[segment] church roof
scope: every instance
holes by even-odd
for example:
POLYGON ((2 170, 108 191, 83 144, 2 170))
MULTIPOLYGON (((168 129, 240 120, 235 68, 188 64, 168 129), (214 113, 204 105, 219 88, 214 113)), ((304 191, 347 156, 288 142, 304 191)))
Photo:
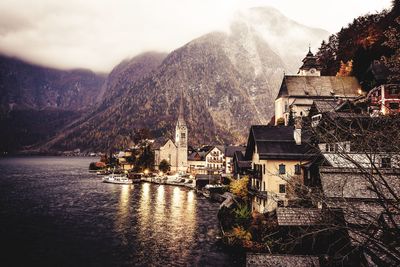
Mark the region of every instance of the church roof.
POLYGON ((152 148, 156 150, 161 148, 162 147, 169 141, 170 141, 175 145, 173 141, 171 140, 173 139, 161 137, 159 138, 157 138, 154 143, 153 142, 152 148))
POLYGON ((277 99, 283 96, 287 96, 311 98, 335 98, 333 97, 347 98, 345 97, 351 98, 359 96, 358 91, 360 85, 356 77, 347 76, 349 77, 327 76, 307 76, 289 75, 285 75, 282 82, 277 98, 277 99))

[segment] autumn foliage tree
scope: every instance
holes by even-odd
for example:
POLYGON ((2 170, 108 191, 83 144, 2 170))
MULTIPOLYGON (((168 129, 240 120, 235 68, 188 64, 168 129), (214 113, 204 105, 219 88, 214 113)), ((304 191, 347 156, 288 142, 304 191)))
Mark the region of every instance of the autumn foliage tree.
POLYGON ((236 196, 244 200, 247 200, 248 194, 248 189, 249 177, 247 176, 245 176, 241 178, 236 180, 232 180, 230 184, 230 191, 236 196))

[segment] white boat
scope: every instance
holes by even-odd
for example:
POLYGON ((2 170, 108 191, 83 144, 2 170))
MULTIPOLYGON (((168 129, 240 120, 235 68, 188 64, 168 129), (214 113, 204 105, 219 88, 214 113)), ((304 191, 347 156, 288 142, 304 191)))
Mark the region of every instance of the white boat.
POLYGON ((111 174, 111 175, 106 176, 101 180, 106 183, 123 184, 132 184, 132 180, 128 179, 126 176, 126 175, 115 174, 111 174))

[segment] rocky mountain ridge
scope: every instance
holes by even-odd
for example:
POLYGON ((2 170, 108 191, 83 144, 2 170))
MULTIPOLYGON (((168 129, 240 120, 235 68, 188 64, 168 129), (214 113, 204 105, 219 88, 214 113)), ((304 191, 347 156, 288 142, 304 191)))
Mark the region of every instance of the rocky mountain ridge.
MULTIPOLYGON (((296 56, 285 55, 292 60, 283 60, 277 48, 279 44, 266 42, 266 31, 260 31, 262 25, 270 25, 272 21, 283 20, 283 15, 265 15, 265 9, 257 8, 249 13, 259 14, 257 18, 242 16, 233 21, 229 33, 215 32, 202 36, 173 51, 167 55, 160 53, 145 53, 124 61, 114 68, 98 87, 96 93, 92 93, 90 99, 80 98, 90 104, 81 104, 91 107, 88 111, 73 116, 60 126, 57 131, 42 139, 33 148, 37 150, 70 150, 78 148, 82 150, 95 150, 120 149, 132 145, 132 135, 135 130, 148 127, 155 138, 163 136, 172 137, 177 116, 179 96, 183 91, 185 116, 189 129, 189 142, 193 145, 208 143, 241 143, 245 142, 250 124, 266 124, 273 112, 273 104, 284 72, 297 68, 291 63, 296 56), (262 24, 254 22, 266 20, 262 24)), ((309 48, 302 38, 290 41, 292 46, 301 47, 305 54, 309 48)), ((70 107, 74 106, 67 101, 60 106, 70 107)), ((289 24, 295 27, 306 27, 301 25, 289 24)), ((283 31, 282 39, 287 37, 283 31)), ((287 23, 287 18, 281 23, 287 23)))

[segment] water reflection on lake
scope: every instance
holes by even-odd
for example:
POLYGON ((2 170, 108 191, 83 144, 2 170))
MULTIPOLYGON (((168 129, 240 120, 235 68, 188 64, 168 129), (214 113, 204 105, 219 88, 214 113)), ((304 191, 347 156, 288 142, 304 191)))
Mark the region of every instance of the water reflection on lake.
POLYGON ((213 266, 230 266, 237 265, 235 258, 228 254, 218 245, 216 238, 219 234, 217 217, 218 205, 198 196, 192 191, 185 188, 147 183, 130 185, 117 185, 101 183, 101 177, 87 173, 87 167, 93 158, 27 157, 0 159, 0 231, 2 243, 7 245, 3 251, 0 261, 1 266, 41 265, 52 266, 213 266))

